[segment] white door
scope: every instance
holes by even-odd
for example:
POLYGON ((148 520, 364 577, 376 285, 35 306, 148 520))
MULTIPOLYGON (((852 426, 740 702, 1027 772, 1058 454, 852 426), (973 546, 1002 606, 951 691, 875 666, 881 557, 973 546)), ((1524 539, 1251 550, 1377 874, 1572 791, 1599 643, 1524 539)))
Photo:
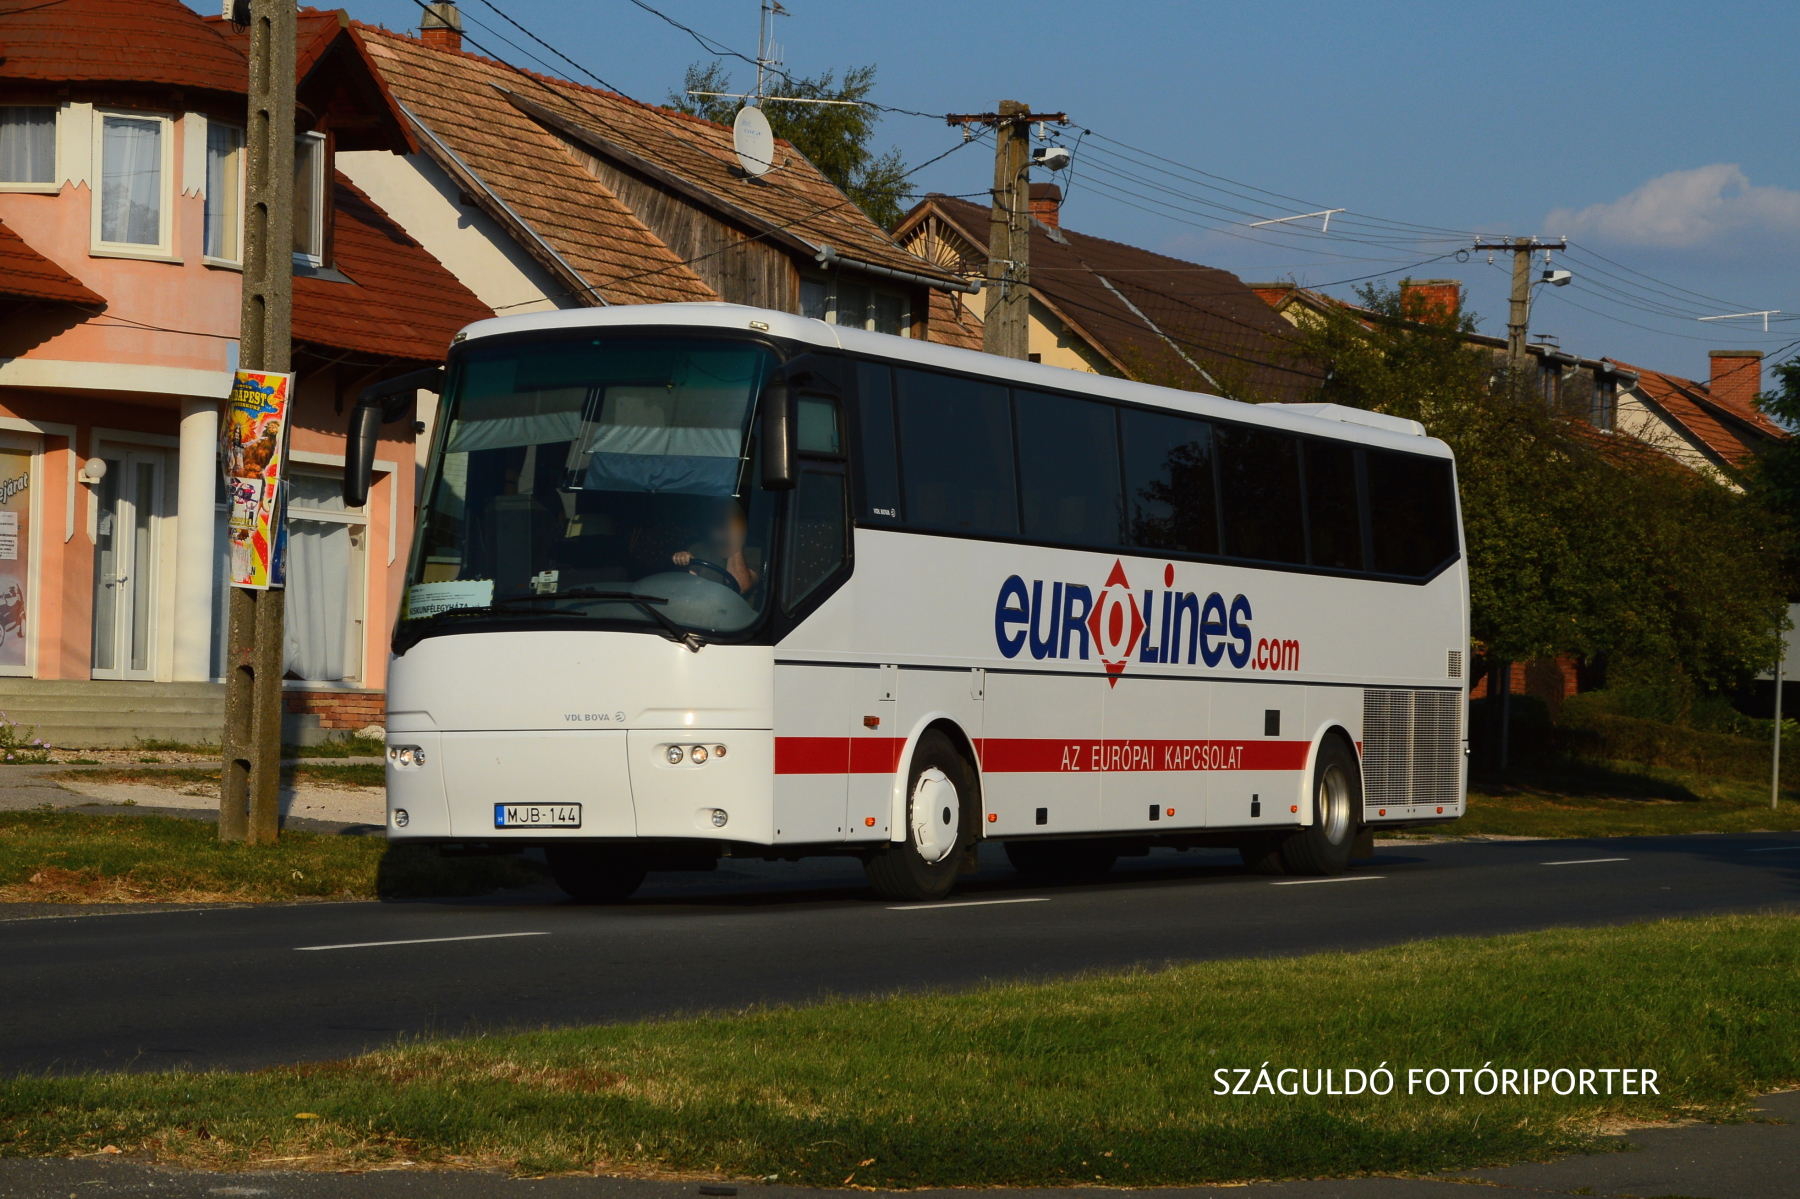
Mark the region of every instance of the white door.
POLYGON ((151 679, 154 675, 154 647, 157 624, 155 579, 159 554, 160 506, 163 485, 164 455, 153 452, 108 450, 103 451, 106 471, 98 486, 98 509, 95 528, 94 627, 91 677, 111 679, 151 679))

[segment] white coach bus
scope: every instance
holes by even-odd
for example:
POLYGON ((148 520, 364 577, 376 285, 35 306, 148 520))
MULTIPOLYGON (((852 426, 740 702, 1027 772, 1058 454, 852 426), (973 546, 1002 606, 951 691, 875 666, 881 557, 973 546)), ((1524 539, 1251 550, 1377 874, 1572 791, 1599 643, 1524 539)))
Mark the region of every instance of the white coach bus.
MULTIPOLYGON (((1468 592, 1452 454, 1412 422, 1328 405, 1253 405, 985 355, 738 305, 700 304, 589 309, 486 320, 458 334, 449 358, 388 677, 388 836, 482 853, 541 846, 559 884, 579 899, 621 899, 656 869, 708 869, 721 857, 858 856, 880 896, 923 901, 946 896, 983 841, 1000 841, 1014 866, 1044 879, 1091 877, 1154 847, 1236 846, 1257 870, 1338 873, 1378 829, 1452 820, 1463 813, 1468 592)), ((409 377, 364 393, 354 417, 346 494, 359 500, 379 425, 433 379, 409 377)))

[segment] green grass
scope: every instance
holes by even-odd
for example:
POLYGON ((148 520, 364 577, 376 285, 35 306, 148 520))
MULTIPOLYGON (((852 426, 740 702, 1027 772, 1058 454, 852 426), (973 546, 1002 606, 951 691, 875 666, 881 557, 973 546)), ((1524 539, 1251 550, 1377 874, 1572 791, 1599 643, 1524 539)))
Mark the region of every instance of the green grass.
POLYGON ((0 813, 0 902, 262 902, 414 896, 469 896, 537 882, 544 876, 534 864, 512 857, 443 859, 424 847, 388 847, 384 838, 284 831, 275 846, 257 847, 220 841, 213 824, 157 815, 99 816, 70 812, 32 811, 0 813))
POLYGON ((1502 835, 1556 838, 1800 830, 1800 791, 1785 791, 1779 809, 1770 811, 1768 784, 1629 763, 1570 762, 1530 767, 1512 773, 1504 785, 1491 780, 1471 779, 1466 816, 1443 830, 1427 830, 1421 835, 1502 835))
MULTIPOLYGON (((318 745, 307 746, 283 744, 281 750, 283 758, 322 758, 360 756, 381 757, 385 755, 385 744, 383 740, 350 735, 318 745)), ((177 752, 201 754, 222 754, 219 743, 190 743, 171 740, 141 739, 133 743, 133 748, 149 753, 162 752, 177 752)))
MULTIPOLYGON (((1419 943, 1371 952, 1198 964, 1164 970, 673 1021, 410 1043, 351 1060, 238 1075, 219 1073, 23 1078, 0 1084, 0 1154, 87 1154, 106 1146, 194 1165, 356 1168, 391 1162, 507 1167, 516 1172, 716 1173, 800 1184, 886 1187, 1097 1184, 1141 1186, 1474 1167, 1593 1147, 1593 1133, 1630 1121, 1742 1118, 1752 1095, 1793 1083, 1800 1074, 1800 919, 1770 914, 1419 943), (1481 1068, 1647 1068, 1658 1071, 1660 1096, 1407 1094, 1409 1068, 1481 1068), (1218 1095, 1218 1070, 1256 1070, 1392 1067, 1400 1080, 1390 1096, 1218 1095)), ((696 970, 695 1002, 731 1003, 696 970)))
MULTIPOLYGON (((169 767, 147 770, 132 765, 107 769, 74 771, 48 775, 50 779, 108 783, 190 784, 199 783, 219 784, 222 767, 206 766, 169 767)), ((300 764, 283 766, 280 773, 283 781, 312 783, 328 786, 385 787, 385 766, 379 763, 346 763, 342 764, 300 764)))

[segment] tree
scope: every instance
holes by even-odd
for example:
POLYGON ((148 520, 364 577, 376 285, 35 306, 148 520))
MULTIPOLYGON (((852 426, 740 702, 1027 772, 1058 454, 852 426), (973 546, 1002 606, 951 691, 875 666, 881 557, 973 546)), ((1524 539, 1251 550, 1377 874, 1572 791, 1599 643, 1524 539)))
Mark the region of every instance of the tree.
POLYGON ((1434 307, 1403 284, 1360 290, 1361 308, 1342 306, 1302 324, 1302 354, 1325 373, 1320 399, 1414 419, 1451 446, 1457 457, 1470 576, 1472 637, 1491 661, 1507 662, 1565 653, 1590 661, 1605 660, 1633 678, 1682 691, 1726 689, 1772 661, 1783 588, 1777 552, 1785 539, 1762 504, 1632 438, 1596 432, 1586 421, 1548 406, 1528 380, 1513 380, 1494 352, 1467 339, 1476 327, 1471 313, 1434 307))
MULTIPOLYGON (((789 142, 882 228, 890 228, 897 224, 914 192, 906 181, 907 170, 897 147, 877 156, 869 147, 879 115, 863 102, 872 90, 877 69, 873 65, 847 69, 840 81, 831 70, 815 77, 780 80, 781 94, 798 98, 853 102, 832 104, 765 103, 764 110, 774 135, 789 142)), ((686 69, 683 94, 670 93, 669 105, 677 110, 728 126, 745 102, 724 96, 690 96, 688 92, 733 92, 731 75, 719 60, 709 64, 696 63, 686 69)))

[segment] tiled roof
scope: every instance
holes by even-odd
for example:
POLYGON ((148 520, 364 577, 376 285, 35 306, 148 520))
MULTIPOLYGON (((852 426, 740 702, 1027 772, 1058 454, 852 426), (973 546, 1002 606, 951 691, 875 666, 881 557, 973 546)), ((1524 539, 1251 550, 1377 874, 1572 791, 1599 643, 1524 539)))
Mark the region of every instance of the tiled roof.
POLYGON ((930 293, 930 305, 927 324, 928 340, 965 349, 981 350, 983 346, 983 323, 963 298, 932 289, 930 293))
POLYGON ((334 266, 352 282, 297 275, 294 280, 293 331, 294 340, 385 356, 431 362, 443 359, 453 333, 467 323, 492 316, 493 312, 341 173, 337 174, 335 191, 334 266))
POLYGON ((1729 466, 1741 466, 1752 457, 1763 441, 1785 439, 1787 434, 1766 421, 1755 422, 1726 411, 1711 396, 1705 385, 1692 380, 1646 369, 1609 359, 1621 368, 1639 374, 1638 388, 1664 411, 1692 437, 1729 466))
POLYGON ((510 67, 471 54, 431 47, 415 39, 371 26, 357 26, 394 97, 409 110, 585 280, 613 302, 717 300, 717 296, 572 155, 563 140, 508 102, 502 89, 538 88, 510 67))
POLYGON ((542 237, 609 301, 716 300, 716 292, 578 160, 569 143, 634 173, 670 176, 688 200, 707 209, 720 221, 802 257, 827 244, 843 257, 919 274, 942 274, 908 254, 787 142, 778 142, 778 168, 759 180, 747 177, 737 165, 731 129, 612 93, 517 69, 471 53, 435 47, 389 31, 359 26, 392 92, 542 237))
MULTIPOLYGON (((1294 329, 1233 274, 1061 227, 1056 232, 1034 219, 1031 237, 1031 287, 1036 296, 1126 375, 1146 381, 1182 385, 1188 381, 1247 399, 1297 400, 1318 386, 1317 376, 1292 362, 1294 329), (1199 381, 1189 359, 1214 380, 1199 381)), ((897 230, 903 233, 931 207, 975 247, 985 245, 989 211, 965 200, 932 195, 910 213, 897 230)))
POLYGON ((0 223, 0 297, 45 301, 59 301, 101 306, 107 302, 62 268, 30 246, 17 233, 0 223))
POLYGON ((43 80, 62 82, 132 82, 192 89, 245 93, 247 86, 247 64, 244 55, 213 31, 202 17, 178 0, 41 0, 11 7, 0 24, 0 78, 43 80))

